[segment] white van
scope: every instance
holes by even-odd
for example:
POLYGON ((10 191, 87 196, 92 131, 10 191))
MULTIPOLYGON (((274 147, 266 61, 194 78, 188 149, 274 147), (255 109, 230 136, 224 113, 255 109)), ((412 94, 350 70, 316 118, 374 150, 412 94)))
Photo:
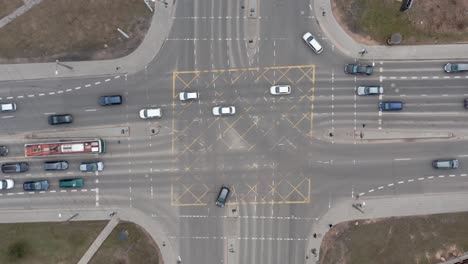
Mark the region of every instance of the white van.
POLYGON ((323 51, 323 47, 321 45, 313 35, 309 32, 308 32, 303 35, 303 40, 312 48, 314 52, 318 54, 322 52, 323 51))
POLYGON ((4 104, 0 104, 0 111, 3 112, 11 112, 16 111, 16 104, 14 103, 8 103, 4 104))

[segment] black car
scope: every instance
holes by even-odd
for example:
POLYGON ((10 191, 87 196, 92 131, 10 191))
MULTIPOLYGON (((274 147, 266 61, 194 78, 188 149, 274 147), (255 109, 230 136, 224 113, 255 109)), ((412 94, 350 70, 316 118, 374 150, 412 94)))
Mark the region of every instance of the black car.
POLYGON ((64 114, 62 115, 50 115, 48 118, 48 122, 50 125, 54 125, 63 124, 72 123, 73 119, 72 115, 68 114, 64 114))
POLYGON ((101 96, 98 101, 98 102, 101 106, 118 105, 122 104, 122 96, 120 95, 112 95, 110 96, 101 96))
POLYGON ((1 169, 3 173, 15 173, 24 172, 28 171, 29 167, 28 163, 26 162, 19 162, 17 163, 8 163, 2 164, 1 169))
POLYGON ((223 186, 220 191, 216 200, 216 205, 219 207, 224 207, 229 195, 230 191, 228 188, 223 186))
POLYGON ((68 162, 66 161, 47 161, 49 162, 44 162, 44 170, 64 170, 68 169, 68 162))
POLYGON ((0 156, 5 156, 7 155, 9 151, 7 147, 5 146, 0 146, 0 156))
POLYGON ((344 66, 344 71, 349 74, 353 74, 358 75, 356 74, 367 75, 371 75, 373 72, 373 66, 369 65, 359 64, 348 64, 344 66))
POLYGON ((34 181, 24 182, 23 187, 24 190, 27 191, 44 190, 48 190, 49 186, 49 184, 47 180, 43 180, 41 181, 34 181))

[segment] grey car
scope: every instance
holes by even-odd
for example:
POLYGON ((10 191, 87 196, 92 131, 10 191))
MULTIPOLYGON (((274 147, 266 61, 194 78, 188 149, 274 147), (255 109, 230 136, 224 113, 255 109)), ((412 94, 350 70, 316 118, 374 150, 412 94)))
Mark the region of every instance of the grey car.
POLYGON ((9 151, 7 146, 0 146, 0 156, 4 156, 8 155, 8 153, 9 151))
POLYGON ((66 161, 46 161, 48 162, 44 162, 44 170, 64 170, 68 169, 68 162, 66 161))
POLYGON ((455 169, 459 167, 459 161, 456 159, 444 159, 442 160, 435 160, 432 162, 432 166, 436 169, 455 169))
POLYGON ((48 190, 49 186, 49 182, 46 180, 42 180, 40 181, 34 181, 24 182, 23 185, 23 189, 26 191, 46 190, 48 190))
POLYGON ((448 63, 444 65, 444 71, 448 73, 454 73, 468 71, 468 63, 448 63))

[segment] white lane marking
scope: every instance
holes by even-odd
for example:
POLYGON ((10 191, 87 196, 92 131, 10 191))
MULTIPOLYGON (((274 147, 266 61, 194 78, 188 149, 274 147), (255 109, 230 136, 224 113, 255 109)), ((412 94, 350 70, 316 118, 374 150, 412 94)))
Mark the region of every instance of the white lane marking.
POLYGON ((95 189, 96 195, 96 207, 100 206, 99 205, 99 188, 97 188, 95 189))
POLYGON ((112 79, 106 79, 105 82, 108 82, 112 79))
POLYGON ((13 97, 9 96, 11 97, 7 97, 7 99, 13 99, 13 97))
POLYGON ((381 186, 377 188, 380 190, 384 188, 384 187, 385 186, 381 186))
POLYGON ((386 186, 390 187, 394 185, 394 184, 395 183, 391 183, 386 186))
POLYGON ((51 190, 50 193, 55 193, 57 191, 55 190, 51 190))
POLYGON ((60 94, 64 92, 63 91, 59 91, 56 93, 60 94))
POLYGON ((399 181, 398 184, 403 184, 405 182, 403 181, 399 181))
POLYGON ((72 89, 66 89, 66 92, 68 92, 72 91, 72 89))
POLYGON ((411 160, 411 158, 395 158, 394 161, 404 161, 411 160))
POLYGON ((442 175, 437 176, 440 178, 444 178, 446 176, 442 175))
POLYGON ((44 115, 52 115, 56 113, 54 112, 47 112, 49 113, 44 113, 44 115))
POLYGON ((413 182, 415 180, 413 179, 409 179, 408 182, 413 182))
POLYGON ((101 82, 96 82, 93 84, 97 85, 101 84, 101 82))
POLYGON ((468 157, 468 155, 466 154, 461 154, 463 155, 458 155, 458 157, 468 157))
POLYGON ((39 96, 44 96, 45 94, 44 93, 40 93, 39 96))
POLYGON ((6 116, 2 117, 2 119, 7 119, 15 117, 13 116, 6 116))
POLYGON ((77 90, 81 89, 81 87, 76 87, 73 89, 77 90))
POLYGON ((95 109, 88 109, 84 111, 90 112, 93 111, 98 111, 95 109))
POLYGON ((24 98, 24 96, 17 96, 17 98, 20 98, 18 99, 23 98, 24 98))
POLYGON ((371 193, 374 192, 374 189, 372 189, 367 192, 371 193))
POLYGON ((114 79, 117 79, 121 77, 118 75, 119 76, 115 76, 114 79))
POLYGON ((90 87, 92 85, 90 84, 86 84, 85 87, 90 87))
POLYGON ((35 97, 35 95, 28 95, 28 97, 35 97))
POLYGON ((466 177, 468 175, 466 174, 460 174, 461 177, 466 177))
POLYGON ((455 175, 449 175, 449 177, 455 177, 455 175))
POLYGON ((431 179, 435 178, 433 177, 435 176, 429 176, 426 178, 431 179))
POLYGON ((423 177, 421 177, 417 179, 420 181, 426 179, 423 177))
POLYGON ((54 92, 49 92, 49 95, 54 95, 56 93, 54 92))

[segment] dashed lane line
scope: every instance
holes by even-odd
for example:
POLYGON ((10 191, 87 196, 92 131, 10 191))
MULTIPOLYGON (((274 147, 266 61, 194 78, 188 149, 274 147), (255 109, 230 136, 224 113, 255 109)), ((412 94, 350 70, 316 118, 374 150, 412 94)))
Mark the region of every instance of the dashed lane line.
MULTIPOLYGON (((433 176, 421 177, 417 178, 418 181, 422 181, 426 179, 432 179, 437 178, 441 179, 446 178, 454 178, 458 176, 454 174, 449 174, 451 175, 443 175, 433 176)), ((392 187, 396 185, 394 184, 401 184, 415 182, 415 179, 409 179, 405 181, 399 181, 396 183, 390 183, 386 185, 388 187, 392 187)), ((375 189, 370 189, 366 192, 363 192, 359 193, 359 196, 363 196, 367 194, 372 193, 376 191, 375 189)), ((467 177, 468 174, 465 173, 457 175, 460 177, 467 177)), ((383 185, 378 187, 377 186, 377 190, 382 190, 386 187, 383 185)))

